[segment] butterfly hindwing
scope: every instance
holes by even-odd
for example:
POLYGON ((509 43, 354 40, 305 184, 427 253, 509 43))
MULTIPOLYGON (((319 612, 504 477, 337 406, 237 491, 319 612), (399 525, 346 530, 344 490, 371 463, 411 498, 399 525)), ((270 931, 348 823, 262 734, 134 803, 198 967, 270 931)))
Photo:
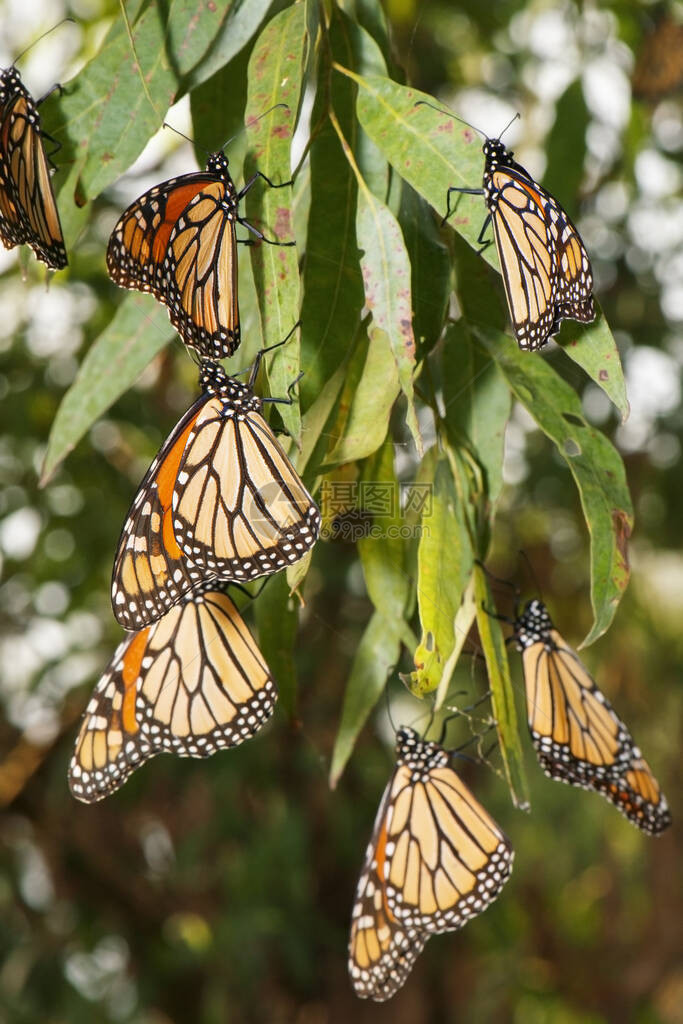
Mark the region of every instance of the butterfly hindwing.
POLYGON ((206 757, 223 748, 236 746, 255 734, 272 714, 277 695, 273 679, 247 627, 230 598, 209 581, 153 625, 129 635, 118 647, 113 659, 97 686, 85 713, 69 771, 72 794, 84 802, 98 801, 116 790, 137 767, 161 751, 187 757, 206 757))

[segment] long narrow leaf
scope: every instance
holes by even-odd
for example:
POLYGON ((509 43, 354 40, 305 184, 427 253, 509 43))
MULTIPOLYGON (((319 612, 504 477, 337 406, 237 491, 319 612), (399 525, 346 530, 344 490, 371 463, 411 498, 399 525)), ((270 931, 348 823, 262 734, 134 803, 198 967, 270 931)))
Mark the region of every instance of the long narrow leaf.
POLYGON ((381 695, 390 672, 397 662, 401 645, 402 624, 395 619, 386 617, 379 612, 374 612, 356 652, 345 694, 341 722, 335 743, 330 771, 330 786, 334 788, 352 752, 355 742, 369 715, 381 695))
MULTIPOLYGON (((251 150, 245 165, 247 178, 258 170, 278 186, 290 179, 290 149, 299 106, 306 45, 304 5, 296 5, 283 11, 270 21, 257 40, 249 62, 246 117, 251 150), (279 107, 266 116, 258 117, 277 104, 286 104, 286 109, 279 107)), ((300 304, 300 282, 296 248, 262 243, 251 248, 253 270, 261 317, 264 347, 275 345, 286 337, 299 318, 300 304)), ((293 242, 292 193, 291 185, 273 189, 261 181, 247 195, 247 214, 274 241, 293 242)), ((269 391, 275 397, 284 397, 300 371, 298 330, 283 347, 272 352, 268 365, 269 391)), ((278 407, 288 433, 298 442, 301 430, 298 400, 294 395, 292 404, 278 407)))
POLYGON ((92 425, 137 378, 145 367, 174 334, 165 309, 147 295, 130 294, 126 296, 110 323, 91 346, 73 383, 65 395, 55 417, 51 430, 41 476, 41 487, 48 483, 59 465, 92 425))
POLYGON ((507 337, 495 332, 477 332, 487 354, 494 357, 516 396, 528 410, 544 433, 551 439, 573 475, 578 489, 584 516, 591 538, 591 598, 595 623, 581 646, 589 645, 608 629, 627 585, 630 573, 627 548, 633 522, 633 511, 621 456, 606 437, 586 422, 579 397, 544 360, 529 361, 507 337))
POLYGON ((490 614, 494 607, 487 576, 478 564, 474 569, 474 583, 478 631, 487 667, 493 709, 503 762, 513 801, 516 806, 523 810, 530 810, 529 799, 512 684, 506 647, 499 621, 490 614))
POLYGON ((451 676, 454 667, 451 658, 456 645, 455 622, 471 571, 473 556, 470 537, 464 518, 463 504, 458 498, 448 458, 432 449, 426 458, 433 460, 433 483, 430 491, 426 493, 426 503, 422 516, 422 531, 418 553, 417 595, 422 635, 414 656, 415 669, 410 678, 410 688, 419 696, 439 688, 445 671, 451 676))

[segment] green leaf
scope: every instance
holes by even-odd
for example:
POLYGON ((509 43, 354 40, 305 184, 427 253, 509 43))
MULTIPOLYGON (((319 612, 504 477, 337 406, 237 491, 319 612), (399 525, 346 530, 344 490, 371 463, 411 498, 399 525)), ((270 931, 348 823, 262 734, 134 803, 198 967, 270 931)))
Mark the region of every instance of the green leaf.
POLYGON ((633 522, 633 511, 622 458, 608 439, 589 425, 584 417, 580 400, 574 392, 544 360, 529 360, 510 339, 496 332, 477 331, 477 336, 488 353, 494 357, 516 396, 528 410, 544 433, 551 439, 572 473, 578 489, 584 516, 591 537, 591 599, 595 623, 581 646, 591 644, 609 627, 628 582, 629 572, 627 545, 633 522))
POLYGON ((195 150, 200 165, 206 162, 206 151, 215 152, 226 147, 231 173, 236 182, 241 180, 241 170, 248 140, 244 131, 244 114, 247 97, 247 72, 250 53, 248 47, 228 64, 190 92, 190 102, 195 150))
POLYGON ((465 441, 484 473, 487 499, 491 506, 495 505, 503 485, 502 471, 505 431, 511 408, 511 394, 505 378, 494 360, 473 341, 464 322, 449 325, 442 351, 443 387, 446 427, 452 445, 456 446, 465 441))
MULTIPOLYGON (((387 72, 385 60, 377 43, 367 31, 339 10, 339 31, 344 39, 344 44, 347 54, 346 63, 361 75, 374 74, 385 76, 387 72)), ((389 167, 386 159, 376 145, 357 122, 353 127, 353 152, 363 178, 371 192, 381 201, 386 201, 389 184, 389 167)))
POLYGON ((407 400, 406 420, 421 458, 423 449, 414 403, 413 376, 415 368, 415 340, 412 324, 411 270, 408 256, 399 225, 390 210, 373 195, 364 184, 359 182, 356 224, 358 243, 362 251, 360 263, 363 277, 366 305, 370 311, 374 325, 369 332, 371 341, 379 330, 388 337, 397 366, 400 385, 407 400))
MULTIPOLYGON (((247 179, 257 170, 278 185, 290 180, 290 152, 300 99, 306 40, 304 7, 300 4, 284 10, 271 20, 257 40, 249 62, 246 118, 251 149, 245 165, 247 179), (286 103, 287 109, 277 108, 265 117, 256 118, 277 103, 286 103)), ((264 347, 277 344, 287 336, 299 318, 300 300, 300 284, 297 252, 294 246, 278 246, 261 243, 251 248, 253 271, 261 318, 264 347)), ((270 238, 286 242, 293 241, 292 187, 272 188, 262 182, 250 191, 246 197, 248 217, 270 238)), ((268 365, 269 391, 275 397, 284 397, 300 370, 298 330, 282 348, 277 349, 270 355, 268 365)), ((292 405, 279 405, 279 412, 286 428, 297 444, 302 430, 298 400, 294 393, 292 405)))
POLYGON ((504 767, 514 805, 523 810, 529 810, 530 806, 513 691, 506 646, 499 621, 489 613, 495 608, 490 590, 488 578, 481 566, 476 565, 474 571, 474 586, 478 632, 486 663, 493 709, 504 767))
POLYGON ((357 649, 344 697, 341 721, 334 748, 330 773, 330 787, 335 787, 352 752, 355 742, 369 715, 382 693, 387 679, 397 662, 400 651, 402 629, 401 623, 392 618, 387 618, 379 612, 374 612, 357 649))
POLYGON ((413 325, 419 355, 425 355, 434 347, 442 332, 452 285, 451 281, 452 275, 448 250, 441 240, 431 209, 409 184, 403 182, 399 220, 411 266, 411 288, 414 316, 413 325))
POLYGON ((410 589, 410 580, 405 567, 405 550, 401 532, 404 522, 401 514, 399 486, 394 467, 394 447, 388 439, 376 454, 364 462, 360 478, 359 507, 372 518, 372 534, 358 540, 358 551, 369 596, 375 608, 388 619, 403 620, 410 589))
POLYGON ((586 131, 589 121, 589 115, 583 92, 583 87, 580 77, 571 83, 556 103, 554 123, 546 139, 545 147, 547 162, 543 183, 544 187, 553 195, 562 196, 562 205, 573 220, 578 213, 576 198, 579 194, 584 174, 584 165, 587 148, 586 131))
POLYGON ((438 711, 442 707, 447 695, 451 678, 463 649, 476 615, 476 602, 474 594, 474 580, 471 576, 463 595, 462 601, 454 619, 454 644, 451 653, 445 662, 441 679, 438 686, 434 704, 434 712, 438 711))
POLYGON ((623 421, 627 419, 630 410, 620 356, 616 343, 596 301, 597 318, 593 324, 581 325, 573 321, 564 321, 561 331, 555 340, 564 353, 581 367, 604 392, 619 410, 623 421))
POLYGON ((382 330, 375 330, 371 339, 366 338, 359 343, 354 353, 346 375, 343 396, 339 405, 343 407, 343 418, 338 417, 333 433, 340 432, 320 469, 324 471, 336 465, 364 458, 376 451, 382 444, 387 434, 392 407, 400 391, 397 367, 387 335, 382 330))
POLYGON ((454 665, 450 661, 456 643, 455 622, 466 585, 471 573, 473 557, 470 537, 463 514, 463 503, 459 500, 449 461, 446 456, 432 448, 424 459, 433 462, 433 482, 430 498, 422 514, 422 531, 418 551, 417 594, 422 636, 414 655, 415 670, 410 677, 410 688, 416 695, 421 696, 438 688, 446 670, 450 679, 454 665))
POLYGON ((123 301, 112 320, 91 346, 73 383, 63 398, 52 425, 42 470, 40 483, 43 487, 48 483, 59 465, 96 420, 132 385, 149 362, 174 335, 165 309, 153 300, 151 296, 130 294, 123 301))
POLYGON ((295 711, 297 691, 296 671, 293 654, 298 627, 298 600, 291 596, 285 573, 279 573, 270 579, 259 594, 254 606, 256 622, 258 627, 259 647, 275 679, 281 703, 288 715, 292 717, 295 711))
POLYGON ((183 92, 193 90, 233 60, 254 35, 272 5, 273 0, 248 0, 248 2, 234 2, 229 5, 227 16, 222 18, 221 25, 212 41, 209 52, 192 70, 183 81, 183 92))
MULTIPOLYGON (((363 127, 399 174, 441 214, 445 214, 447 189, 451 186, 479 187, 483 171, 480 141, 470 129, 428 107, 415 105, 422 98, 434 103, 433 98, 414 89, 399 85, 386 77, 369 75, 362 77, 346 68, 337 68, 358 84, 358 117, 363 127)), ((625 417, 628 413, 623 376, 617 347, 609 328, 599 311, 595 324, 583 326, 571 321, 565 322, 559 340, 567 355, 581 366, 604 391, 625 417)), ((448 222, 475 250, 481 249, 476 239, 487 212, 480 196, 462 196, 448 222)), ((495 245, 490 245, 482 253, 483 258, 498 270, 499 266, 495 245)))
POLYGON ((67 86, 59 98, 49 100, 49 114, 59 126, 54 131, 56 138, 64 143, 65 160, 74 160, 80 168, 80 192, 87 198, 93 198, 114 181, 132 164, 153 134, 160 128, 169 107, 177 97, 180 76, 199 61, 208 48, 229 8, 226 2, 216 2, 198 18, 195 0, 170 0, 164 11, 158 4, 141 4, 139 18, 129 9, 137 60, 132 50, 123 19, 119 12, 98 53, 67 86), (154 107, 142 86, 141 76, 145 81, 154 107))
MULTIPOLYGON (((364 299, 355 230, 356 180, 343 154, 339 140, 327 116, 331 104, 346 137, 353 147, 358 126, 355 110, 355 90, 351 83, 337 74, 330 77, 327 49, 321 55, 320 84, 311 122, 315 133, 310 150, 311 198, 303 280, 304 284, 301 336, 302 364, 307 369, 301 384, 302 410, 308 410, 344 359, 357 331, 364 299)), ((335 18, 326 39, 333 52, 346 60, 353 60, 353 48, 335 18)))

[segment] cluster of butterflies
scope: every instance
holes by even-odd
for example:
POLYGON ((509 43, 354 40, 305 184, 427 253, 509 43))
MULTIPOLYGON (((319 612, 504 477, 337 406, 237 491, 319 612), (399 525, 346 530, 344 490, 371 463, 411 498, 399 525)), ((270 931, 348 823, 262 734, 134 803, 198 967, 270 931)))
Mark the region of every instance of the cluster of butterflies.
MULTIPOLYGON (((98 684, 84 714, 69 771, 70 790, 80 801, 93 802, 113 793, 145 760, 163 751, 203 758, 252 737, 272 714, 277 694, 269 669, 226 588, 277 572, 309 553, 319 534, 320 513, 262 414, 263 400, 253 394, 259 357, 246 384, 228 375, 216 361, 233 355, 241 340, 237 288, 237 223, 271 243, 239 214, 239 202, 259 177, 278 188, 259 172, 238 192, 230 176, 225 155, 211 155, 205 171, 177 177, 150 189, 127 209, 112 232, 106 266, 117 285, 151 293, 167 307, 172 324, 199 359, 201 394, 172 432, 143 479, 124 524, 115 559, 112 584, 113 613, 127 633, 98 684)), ((494 901, 510 874, 514 854, 510 842, 453 770, 449 752, 404 727, 398 733, 396 766, 382 799, 354 901, 349 954, 351 980, 357 995, 385 1001, 401 987, 429 936, 460 928, 494 901)), ((554 628, 541 601, 533 600, 511 621, 512 637, 523 656, 529 728, 540 764, 550 777, 603 794, 643 831, 655 835, 671 824, 666 800, 629 732, 578 659, 554 628)), ((514 331, 521 349, 539 349, 567 317, 587 323, 595 318, 590 262, 579 235, 560 205, 518 164, 499 139, 486 139, 483 189, 448 189, 484 195, 489 220, 493 226, 514 331)), ((7 248, 28 242, 38 258, 57 271, 68 263, 37 108, 13 66, 0 74, 0 238, 7 248)))
MULTIPOLYGON (((439 744, 422 740, 412 729, 398 730, 395 769, 383 794, 354 900, 349 951, 349 973, 357 996, 382 1001, 391 997, 403 985, 428 937, 458 929, 487 908, 497 897, 511 873, 514 854, 510 841, 451 767, 452 755, 439 744)), ((672 824, 668 804, 653 774, 627 728, 576 655, 555 628, 542 601, 533 599, 510 620, 511 640, 522 654, 528 726, 537 758, 547 777, 602 794, 642 831, 655 836, 672 824)))

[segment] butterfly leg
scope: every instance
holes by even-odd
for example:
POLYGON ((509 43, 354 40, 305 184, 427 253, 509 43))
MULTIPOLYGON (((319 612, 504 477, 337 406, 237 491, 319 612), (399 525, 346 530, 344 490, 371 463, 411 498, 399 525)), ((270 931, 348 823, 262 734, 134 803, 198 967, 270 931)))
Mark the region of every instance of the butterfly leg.
MULTIPOLYGON (((56 91, 59 93, 60 97, 65 91, 64 87, 60 84, 56 83, 41 97, 36 101, 36 106, 39 106, 45 101, 56 91)), ((44 131, 42 135, 47 135, 44 131)))
POLYGON ((253 186, 259 177, 262 179, 272 188, 279 188, 293 185, 293 180, 289 180, 285 182, 278 184, 273 183, 262 171, 256 171, 243 187, 238 194, 238 201, 242 199, 253 186))
MULTIPOLYGON (((239 222, 256 236, 260 240, 265 243, 277 246, 290 247, 297 245, 295 241, 291 241, 285 242, 268 238, 253 225, 245 219, 238 218, 239 222)), ((254 244, 252 240, 251 244, 254 244)))
MULTIPOLYGON (((285 338, 279 342, 259 350, 256 354, 251 370, 249 385, 252 389, 256 379, 261 362, 265 354, 286 344, 294 333, 301 325, 301 320, 298 320, 290 330, 285 338)), ((272 399, 264 399, 268 401, 272 401, 272 399)), ((278 401, 285 401, 283 400, 275 400, 278 401)), ((286 404, 291 404, 291 401, 286 404)), ((246 371, 239 371, 240 373, 246 371)))
POLYGON ((451 210, 450 203, 451 192, 452 193, 475 195, 485 195, 483 187, 478 189, 459 187, 449 187, 447 191, 447 209, 441 223, 444 224, 455 211, 455 206, 451 210))
POLYGON ((263 402, 267 402, 273 404, 281 404, 292 405, 294 401, 293 395, 292 394, 293 390, 302 378, 305 371, 301 371, 295 379, 289 384, 287 391, 287 397, 265 397, 260 400, 263 402))
POLYGON ((486 239, 483 237, 489 227, 491 220, 491 214, 488 214, 483 224, 476 242, 481 246, 479 253, 483 252, 493 241, 490 239, 486 239))

